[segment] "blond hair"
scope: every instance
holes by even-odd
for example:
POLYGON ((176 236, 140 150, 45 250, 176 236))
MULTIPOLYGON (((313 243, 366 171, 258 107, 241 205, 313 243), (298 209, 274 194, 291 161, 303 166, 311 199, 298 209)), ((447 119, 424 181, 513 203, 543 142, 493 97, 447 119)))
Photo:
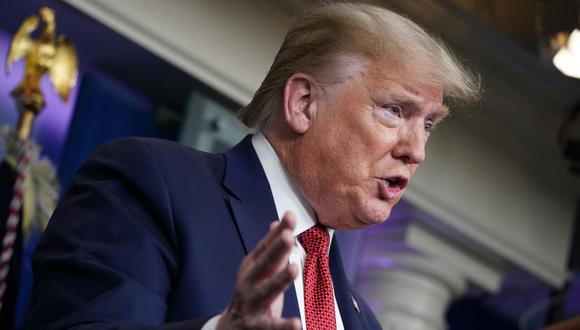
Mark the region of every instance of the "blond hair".
POLYGON ((419 80, 417 82, 429 84, 443 88, 446 98, 461 101, 469 101, 477 99, 479 91, 479 81, 463 64, 456 59, 442 42, 427 33, 418 25, 410 20, 387 9, 364 4, 346 3, 330 3, 315 8, 295 20, 290 28, 280 49, 268 73, 250 103, 239 111, 238 117, 246 126, 257 129, 267 129, 273 122, 282 107, 283 92, 286 81, 294 74, 298 72, 309 74, 322 84, 338 79, 343 79, 350 75, 344 71, 350 68, 338 64, 345 64, 344 59, 361 57, 373 61, 380 61, 392 69, 419 80))

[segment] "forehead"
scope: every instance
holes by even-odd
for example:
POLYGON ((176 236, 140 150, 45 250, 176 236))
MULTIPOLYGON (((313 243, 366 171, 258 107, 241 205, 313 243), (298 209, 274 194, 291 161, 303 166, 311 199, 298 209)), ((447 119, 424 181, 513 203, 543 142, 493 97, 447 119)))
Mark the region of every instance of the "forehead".
POLYGON ((419 75, 413 73, 408 71, 391 69, 384 65, 378 65, 371 63, 361 72, 359 84, 366 90, 370 97, 387 98, 383 101, 393 101, 412 104, 418 106, 428 106, 433 111, 441 112, 445 114, 448 112, 447 108, 443 103, 443 89, 439 86, 422 82, 419 75))

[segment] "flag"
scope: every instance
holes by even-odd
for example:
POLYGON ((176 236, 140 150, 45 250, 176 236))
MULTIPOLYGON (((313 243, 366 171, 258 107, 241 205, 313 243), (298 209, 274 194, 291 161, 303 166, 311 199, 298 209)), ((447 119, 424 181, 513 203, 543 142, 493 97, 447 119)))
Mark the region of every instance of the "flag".
MULTIPOLYGON (((8 263, 9 271, 6 277, 6 287, 2 301, 3 306, 0 312, 0 329, 14 329, 15 325, 16 302, 18 295, 19 282, 22 257, 22 221, 19 221, 14 232, 16 236, 13 244, 12 255, 8 263)), ((0 237, 6 237, 7 222, 10 212, 14 189, 14 185, 16 181, 17 175, 16 169, 6 161, 2 161, 0 165, 0 237)), ((17 215, 20 219, 23 211, 20 210, 17 215)))
POLYGON ((24 253, 26 247, 30 250, 30 243, 35 244, 36 240, 30 240, 31 235, 43 231, 55 207, 59 194, 59 186, 54 165, 45 157, 41 157, 41 148, 31 140, 23 142, 7 127, 0 127, 0 143, 4 145, 6 152, 5 158, 0 163, 0 329, 7 330, 18 328, 21 323, 23 313, 30 290, 31 278, 29 271, 22 272, 30 262, 28 255, 24 253), (26 275, 23 280, 22 274, 26 275))

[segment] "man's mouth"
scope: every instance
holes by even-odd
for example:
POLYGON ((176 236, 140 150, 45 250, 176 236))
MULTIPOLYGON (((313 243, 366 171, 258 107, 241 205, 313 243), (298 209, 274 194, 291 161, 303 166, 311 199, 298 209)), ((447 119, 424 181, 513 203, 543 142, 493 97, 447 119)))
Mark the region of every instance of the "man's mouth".
POLYGON ((408 183, 408 178, 401 176, 392 176, 390 177, 382 178, 379 182, 380 198, 384 200, 392 199, 400 197, 401 193, 406 187, 408 183))
POLYGON ((389 177, 385 179, 385 180, 391 188, 398 188, 401 190, 402 190, 406 187, 408 183, 408 179, 404 177, 400 176, 395 176, 393 177, 389 177))

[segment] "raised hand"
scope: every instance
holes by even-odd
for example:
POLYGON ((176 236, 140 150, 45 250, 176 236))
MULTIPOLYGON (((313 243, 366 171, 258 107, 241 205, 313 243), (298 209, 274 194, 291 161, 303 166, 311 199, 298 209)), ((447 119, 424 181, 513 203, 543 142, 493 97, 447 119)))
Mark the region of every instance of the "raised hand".
POLYGON ((281 222, 277 221, 273 222, 268 233, 257 246, 242 262, 238 272, 236 286, 231 302, 222 315, 217 326, 218 330, 235 329, 270 329, 297 330, 301 328, 301 324, 299 318, 285 319, 281 317, 283 302, 283 292, 294 280, 298 272, 297 266, 288 263, 290 253, 294 242, 293 231, 296 223, 293 213, 287 212, 281 222))

